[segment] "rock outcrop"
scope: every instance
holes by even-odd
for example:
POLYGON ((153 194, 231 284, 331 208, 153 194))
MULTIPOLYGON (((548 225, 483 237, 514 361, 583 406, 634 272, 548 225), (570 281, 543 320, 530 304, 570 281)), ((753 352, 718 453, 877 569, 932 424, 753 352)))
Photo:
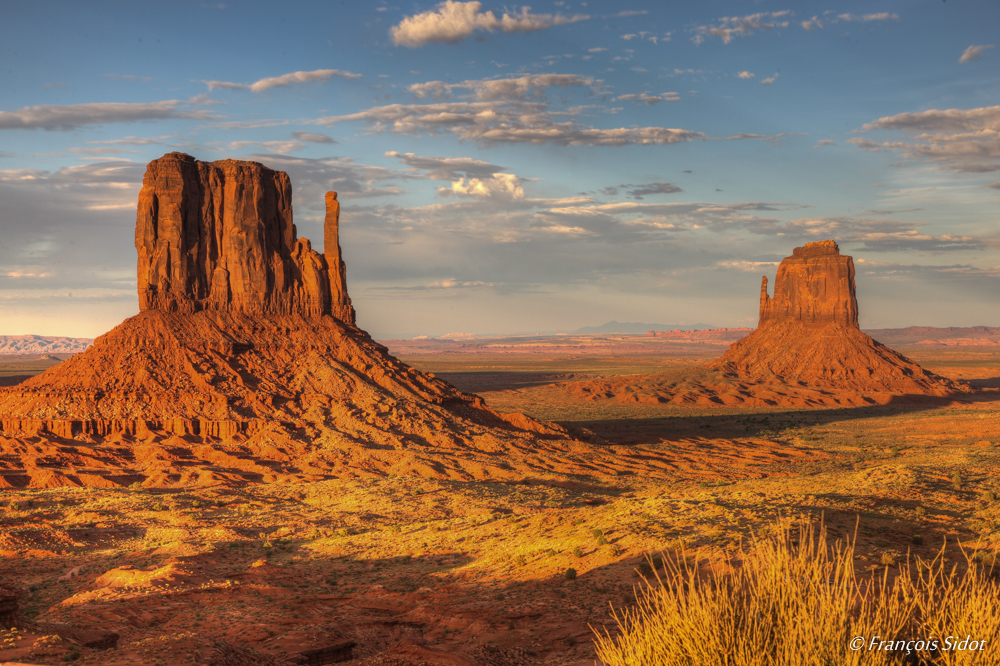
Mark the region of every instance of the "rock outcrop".
POLYGON ((137 273, 140 310, 187 313, 208 310, 271 315, 295 314, 316 315, 332 314, 351 326, 355 321, 347 291, 338 235, 339 205, 334 192, 327 194, 326 253, 314 252, 308 239, 298 237, 292 218, 292 190, 288 176, 257 163, 228 160, 206 163, 181 153, 171 153, 148 164, 139 196, 135 244, 138 255, 137 273))
POLYGON ((774 322, 790 321, 819 326, 835 323, 850 327, 858 328, 858 310, 855 292, 855 271, 852 257, 840 254, 838 245, 832 240, 808 243, 803 247, 795 248, 792 255, 781 262, 776 277, 773 299, 768 296, 766 275, 762 280, 759 319, 759 326, 774 322))
POLYGON ((853 259, 840 253, 836 242, 829 240, 807 244, 782 261, 777 271, 773 298, 768 296, 766 276, 762 282, 759 326, 753 333, 732 345, 716 366, 732 377, 757 382, 774 382, 813 387, 823 387, 864 392, 882 392, 899 394, 944 395, 962 390, 958 384, 925 370, 911 360, 879 343, 860 331, 853 259))
POLYGON ((289 176, 249 161, 201 162, 174 152, 150 163, 140 195, 136 228, 141 312, 95 340, 89 349, 35 377, 0 392, 0 472, 0 487, 105 486, 143 484, 159 486, 304 480, 391 473, 468 478, 504 478, 524 474, 510 465, 519 451, 535 460, 528 468, 555 469, 552 463, 580 444, 562 430, 520 415, 502 415, 442 380, 404 365, 356 326, 338 237, 340 205, 334 192, 327 195, 324 253, 315 252, 307 239, 296 236, 289 176))

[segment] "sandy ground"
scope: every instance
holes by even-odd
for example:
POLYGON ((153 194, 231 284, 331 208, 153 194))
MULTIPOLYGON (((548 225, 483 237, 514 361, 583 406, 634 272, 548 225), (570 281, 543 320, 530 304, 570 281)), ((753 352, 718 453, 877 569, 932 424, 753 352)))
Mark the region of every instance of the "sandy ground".
MULTIPOLYGON (((0 502, 0 581, 19 594, 19 618, 0 634, 0 660, 27 663, 158 664, 348 663, 353 664, 593 664, 593 630, 615 630, 611 611, 631 604, 644 555, 683 547, 712 567, 758 535, 790 520, 824 520, 835 538, 857 533, 860 565, 869 569, 910 556, 930 557, 946 543, 949 556, 960 563, 959 539, 969 553, 1000 548, 1000 403, 996 392, 972 394, 960 400, 813 408, 640 404, 579 400, 559 385, 698 366, 712 357, 698 354, 400 355, 403 360, 484 397, 490 406, 555 421, 600 443, 602 454, 622 461, 618 475, 534 474, 492 482, 395 476, 185 489, 63 488, 5 491, 0 502)), ((1000 354, 995 347, 902 348, 903 352, 934 372, 984 388, 1000 388, 1000 354)))

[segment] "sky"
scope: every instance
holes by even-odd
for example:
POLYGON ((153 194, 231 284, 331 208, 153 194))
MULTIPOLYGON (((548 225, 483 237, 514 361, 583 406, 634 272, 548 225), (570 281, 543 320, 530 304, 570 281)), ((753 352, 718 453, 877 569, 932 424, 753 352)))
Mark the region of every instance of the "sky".
POLYGON ((377 338, 570 331, 610 321, 755 326, 761 275, 773 280, 779 261, 805 242, 834 238, 856 262, 861 325, 866 328, 1000 325, 1000 4, 993 0, 615 2, 536 2, 529 7, 478 2, 62 2, 0 2, 0 333, 96 337, 137 312, 134 236, 135 206, 147 162, 178 150, 202 160, 246 159, 290 173, 297 230, 321 246, 324 192, 336 189, 342 202, 341 239, 359 324, 377 338))

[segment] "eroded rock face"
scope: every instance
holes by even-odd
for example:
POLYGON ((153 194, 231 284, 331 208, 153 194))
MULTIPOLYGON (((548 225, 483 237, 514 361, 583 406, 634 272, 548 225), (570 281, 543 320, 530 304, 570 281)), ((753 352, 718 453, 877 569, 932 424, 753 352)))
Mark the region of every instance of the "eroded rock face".
POLYGON ((855 292, 855 271, 852 257, 840 254, 838 245, 831 240, 807 243, 803 247, 795 248, 792 256, 784 259, 779 266, 775 280, 774 297, 770 298, 767 293, 767 276, 762 279, 759 326, 775 321, 793 321, 809 324, 823 325, 835 322, 858 329, 858 310, 855 292))
POLYGON ((137 271, 140 309, 185 313, 213 310, 250 314, 332 314, 353 326, 354 314, 347 295, 344 264, 340 258, 336 207, 334 224, 327 223, 326 249, 337 248, 337 252, 321 254, 313 250, 308 239, 298 238, 292 217, 292 191, 288 175, 254 162, 228 160, 206 163, 182 153, 170 153, 148 165, 139 197, 135 243, 138 254, 137 271))

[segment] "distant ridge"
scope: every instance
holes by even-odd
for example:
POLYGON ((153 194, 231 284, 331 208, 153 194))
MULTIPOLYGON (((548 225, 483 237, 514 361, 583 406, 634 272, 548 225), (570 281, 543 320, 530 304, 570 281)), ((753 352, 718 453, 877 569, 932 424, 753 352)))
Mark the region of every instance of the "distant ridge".
POLYGON ((681 324, 661 324, 611 321, 600 326, 590 326, 581 328, 573 332, 577 334, 616 333, 644 334, 650 331, 692 330, 711 329, 712 325, 704 324, 685 325, 681 324))
POLYGON ((90 338, 78 338, 32 335, 0 336, 0 355, 23 355, 79 353, 88 348, 94 340, 90 338))

